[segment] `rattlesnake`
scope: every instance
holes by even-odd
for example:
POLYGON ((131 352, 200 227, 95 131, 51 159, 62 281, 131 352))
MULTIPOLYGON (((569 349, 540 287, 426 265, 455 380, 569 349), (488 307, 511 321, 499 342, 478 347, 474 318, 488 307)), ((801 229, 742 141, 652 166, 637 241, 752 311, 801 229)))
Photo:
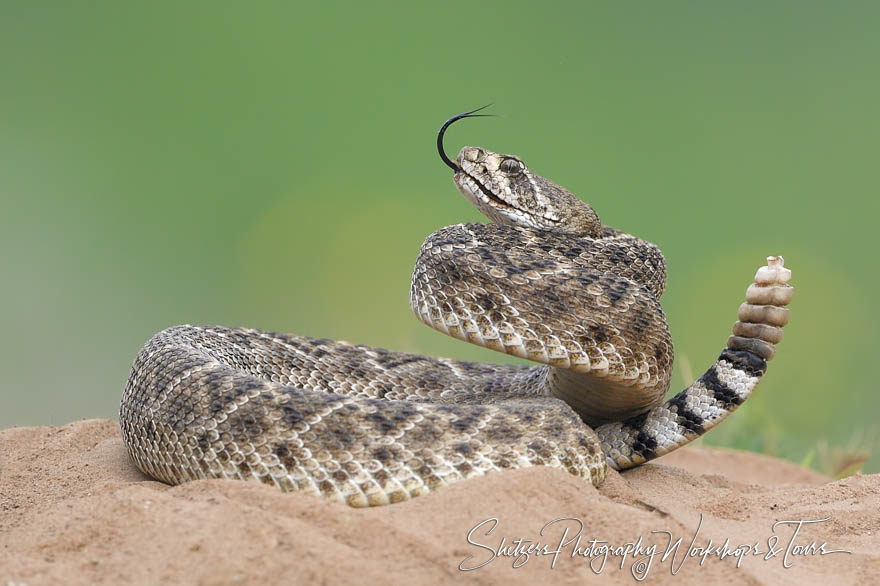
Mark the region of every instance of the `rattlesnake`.
POLYGON ((443 134, 451 123, 475 114, 473 110, 447 120, 437 137, 441 159, 454 170, 454 184, 494 223, 453 225, 429 235, 421 248, 413 274, 410 301, 414 313, 428 325, 463 340, 538 362, 538 366, 495 365, 429 357, 340 342, 254 330, 184 325, 163 330, 147 342, 134 361, 119 408, 121 431, 133 461, 145 474, 172 484, 209 477, 256 480, 289 491, 319 494, 356 506, 391 503, 426 494, 453 482, 500 470, 538 465, 555 466, 600 485, 609 467, 620 470, 641 464, 692 441, 717 424, 745 400, 761 378, 787 323, 792 289, 781 257, 770 257, 748 289, 733 333, 717 361, 692 385, 664 403, 674 359, 670 335, 659 300, 666 282, 664 257, 655 245, 602 225, 595 211, 567 190, 533 173, 519 157, 466 146, 453 161, 443 152, 443 134))

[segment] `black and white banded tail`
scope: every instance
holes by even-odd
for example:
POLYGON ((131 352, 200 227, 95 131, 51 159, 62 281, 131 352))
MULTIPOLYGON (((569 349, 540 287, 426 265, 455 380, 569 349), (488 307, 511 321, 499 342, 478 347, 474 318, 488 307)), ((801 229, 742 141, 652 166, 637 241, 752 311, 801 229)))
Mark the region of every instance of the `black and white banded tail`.
POLYGON ((768 257, 768 264, 757 271, 754 282, 746 291, 746 302, 741 305, 733 331, 717 361, 693 384, 670 399, 644 413, 624 421, 602 425, 596 429, 609 466, 618 470, 632 467, 661 456, 693 441, 718 424, 747 399, 766 371, 767 363, 775 354, 775 346, 783 337, 782 327, 788 323, 789 311, 785 306, 792 300, 793 288, 788 285, 792 272, 785 268, 782 257, 768 257))

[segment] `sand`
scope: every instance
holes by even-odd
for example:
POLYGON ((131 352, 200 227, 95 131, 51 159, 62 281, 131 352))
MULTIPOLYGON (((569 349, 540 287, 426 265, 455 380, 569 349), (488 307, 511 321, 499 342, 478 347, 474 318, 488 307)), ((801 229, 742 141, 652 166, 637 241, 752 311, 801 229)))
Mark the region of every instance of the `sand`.
POLYGON ((856 475, 836 482, 787 462, 753 454, 720 449, 688 448, 621 475, 613 471, 599 490, 564 472, 541 467, 496 474, 469 480, 406 503, 370 509, 354 509, 313 496, 284 493, 256 483, 210 480, 172 487, 147 479, 130 463, 115 422, 89 419, 60 427, 16 428, 0 431, 0 585, 79 584, 430 584, 458 583, 567 584, 590 582, 633 584, 647 572, 647 584, 869 584, 880 580, 880 475, 856 475), (677 550, 662 560, 669 537, 682 540, 677 550), (776 525, 778 521, 821 521, 802 525, 793 539, 794 525, 776 525), (622 556, 627 545, 641 539, 642 552, 622 556), (703 561, 697 548, 711 540, 714 549, 703 561), (605 556, 601 540, 617 548, 605 556), (727 558, 717 551, 728 538, 727 558))

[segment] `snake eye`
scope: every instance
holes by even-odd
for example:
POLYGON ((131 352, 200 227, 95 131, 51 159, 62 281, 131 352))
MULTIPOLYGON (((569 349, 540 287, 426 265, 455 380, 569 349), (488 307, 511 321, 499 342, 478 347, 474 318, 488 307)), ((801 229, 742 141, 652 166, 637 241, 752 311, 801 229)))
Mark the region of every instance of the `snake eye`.
POLYGON ((508 175, 517 175, 522 173, 524 167, 522 163, 514 158, 508 158, 503 160, 499 166, 499 170, 504 173, 508 175))

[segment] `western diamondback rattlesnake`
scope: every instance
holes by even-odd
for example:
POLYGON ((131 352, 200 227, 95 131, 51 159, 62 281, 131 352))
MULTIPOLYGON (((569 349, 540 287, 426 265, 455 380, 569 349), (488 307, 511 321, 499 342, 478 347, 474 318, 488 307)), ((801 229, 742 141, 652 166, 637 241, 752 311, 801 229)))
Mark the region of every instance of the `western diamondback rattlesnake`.
POLYGON ((357 506, 399 502, 460 480, 498 470, 539 465, 560 467, 599 486, 608 468, 623 469, 651 460, 692 441, 720 422, 749 396, 763 374, 786 325, 792 290, 781 257, 770 257, 748 289, 732 335, 717 361, 692 385, 664 403, 674 357, 669 332, 659 301, 665 285, 665 260, 656 246, 603 225, 592 208, 561 187, 533 173, 520 158, 466 146, 453 162, 441 146, 446 127, 476 111, 450 118, 437 136, 441 157, 453 169, 455 185, 494 223, 447 226, 429 236, 423 244, 413 274, 410 301, 414 313, 428 325, 458 338, 540 363, 533 367, 474 363, 417 355, 300 336, 221 327, 177 326, 154 335, 136 356, 122 399, 119 418, 124 440, 137 467, 152 477, 173 484, 208 477, 257 480, 287 490, 319 494, 357 506))

